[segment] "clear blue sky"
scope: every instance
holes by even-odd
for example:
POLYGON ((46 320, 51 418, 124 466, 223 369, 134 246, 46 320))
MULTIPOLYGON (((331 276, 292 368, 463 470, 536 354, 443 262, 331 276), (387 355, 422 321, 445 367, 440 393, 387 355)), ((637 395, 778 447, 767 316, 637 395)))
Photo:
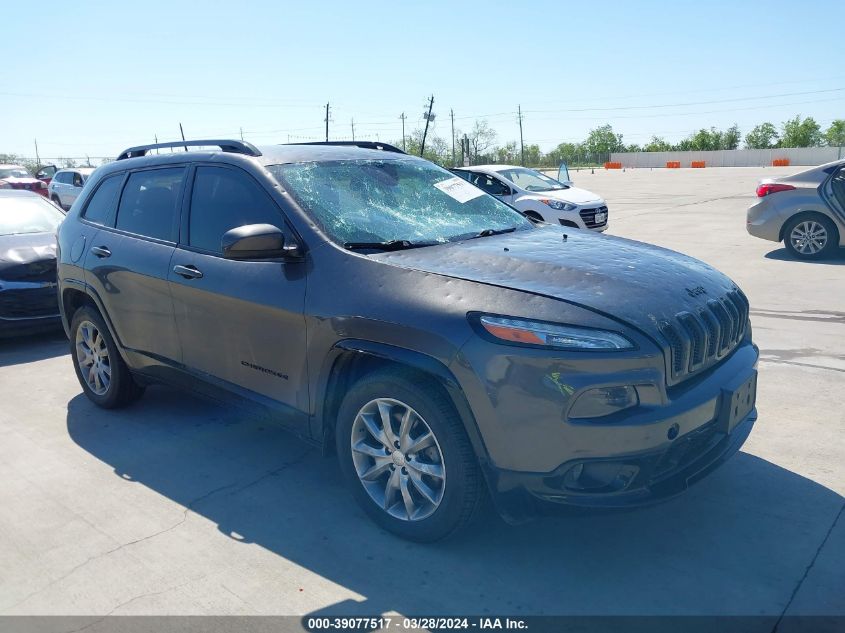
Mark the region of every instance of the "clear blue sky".
POLYGON ((258 144, 321 137, 325 102, 331 102, 331 137, 350 137, 350 119, 355 118, 357 138, 401 139, 400 113, 406 112, 408 130, 421 126, 424 101, 433 92, 437 134, 449 139, 449 109, 454 109, 457 128, 470 128, 474 118, 487 118, 503 142, 518 139, 517 104, 525 111, 524 138, 547 149, 564 140, 580 141, 591 128, 609 121, 627 142, 646 142, 652 133, 676 141, 698 127, 739 125, 743 134, 761 120, 778 123, 798 113, 815 117, 824 126, 845 115, 845 73, 839 35, 845 20, 845 4, 835 1, 706 2, 660 1, 555 2, 542 0, 462 2, 271 1, 119 1, 105 2, 7 2, 2 11, 4 66, 0 95, 0 151, 34 156, 33 139, 37 137, 41 156, 113 156, 127 145, 178 138, 179 121, 189 137, 236 136, 243 127, 245 138, 258 144))

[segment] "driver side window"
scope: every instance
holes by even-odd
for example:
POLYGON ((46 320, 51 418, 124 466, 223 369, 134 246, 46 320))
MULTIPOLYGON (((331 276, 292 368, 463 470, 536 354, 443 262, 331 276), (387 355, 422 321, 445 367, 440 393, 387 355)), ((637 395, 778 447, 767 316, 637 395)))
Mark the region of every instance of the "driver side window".
POLYGON ((284 231, 285 227, 281 211, 267 193, 253 180, 247 174, 235 169, 221 167, 199 166, 196 171, 191 200, 188 237, 188 243, 191 247, 219 255, 222 254, 221 244, 223 235, 231 229, 250 224, 270 224, 284 231))

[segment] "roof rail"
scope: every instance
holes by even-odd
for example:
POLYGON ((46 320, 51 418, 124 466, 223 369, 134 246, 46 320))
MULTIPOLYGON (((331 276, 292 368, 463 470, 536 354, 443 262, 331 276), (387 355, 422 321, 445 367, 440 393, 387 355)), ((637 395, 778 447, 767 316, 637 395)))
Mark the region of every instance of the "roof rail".
POLYGON ((367 149, 375 149, 390 152, 405 154, 406 152, 391 144, 381 142, 365 141, 321 141, 317 142, 291 143, 293 145, 314 145, 337 146, 352 146, 367 149))
POLYGON ((224 152, 244 154, 250 156, 262 156, 261 152, 253 145, 247 142, 235 140, 190 140, 186 141, 182 141, 144 145, 129 148, 120 153, 116 160, 145 156, 149 152, 156 149, 185 148, 186 152, 188 147, 211 146, 217 146, 224 152))

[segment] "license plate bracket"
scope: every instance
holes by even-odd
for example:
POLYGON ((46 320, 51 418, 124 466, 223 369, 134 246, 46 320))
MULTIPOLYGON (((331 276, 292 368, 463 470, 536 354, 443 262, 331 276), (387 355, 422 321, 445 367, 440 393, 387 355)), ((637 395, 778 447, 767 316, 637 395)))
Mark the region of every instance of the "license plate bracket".
POLYGON ((594 222, 597 224, 604 224, 607 220, 607 213, 605 212, 595 213, 594 222))
POLYGON ((726 433, 730 433, 738 423, 745 419, 755 406, 756 400, 757 372, 755 370, 753 375, 746 379, 739 387, 723 389, 719 419, 719 431, 726 433))

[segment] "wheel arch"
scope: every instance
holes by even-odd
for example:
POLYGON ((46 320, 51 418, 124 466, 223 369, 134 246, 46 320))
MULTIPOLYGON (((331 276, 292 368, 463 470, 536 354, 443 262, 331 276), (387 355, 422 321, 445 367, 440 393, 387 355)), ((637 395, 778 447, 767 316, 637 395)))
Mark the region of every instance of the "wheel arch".
POLYGON ((60 309, 64 328, 70 339, 70 326, 73 316, 78 309, 86 305, 90 306, 96 310, 102 318, 124 362, 129 363, 125 351, 108 314, 105 310, 99 298, 91 287, 83 282, 74 280, 65 280, 60 296, 60 309))
POLYGON ((836 243, 840 245, 843 235, 839 229, 839 223, 830 213, 825 210, 812 208, 814 209, 802 209, 791 215, 781 224, 778 241, 782 242, 785 238, 786 229, 791 223, 799 218, 809 218, 815 216, 820 216, 831 222, 836 232, 836 243))
POLYGON ((334 431, 337 416, 343 396, 353 384, 364 376, 379 369, 392 366, 398 369, 409 370, 433 381, 442 389, 458 413, 477 458, 482 465, 488 462, 487 453, 473 413, 459 383, 448 367, 439 360, 424 353, 383 343, 354 339, 346 339, 336 343, 326 360, 317 386, 318 390, 317 407, 312 428, 312 436, 319 439, 325 453, 332 452, 334 445, 334 431))

